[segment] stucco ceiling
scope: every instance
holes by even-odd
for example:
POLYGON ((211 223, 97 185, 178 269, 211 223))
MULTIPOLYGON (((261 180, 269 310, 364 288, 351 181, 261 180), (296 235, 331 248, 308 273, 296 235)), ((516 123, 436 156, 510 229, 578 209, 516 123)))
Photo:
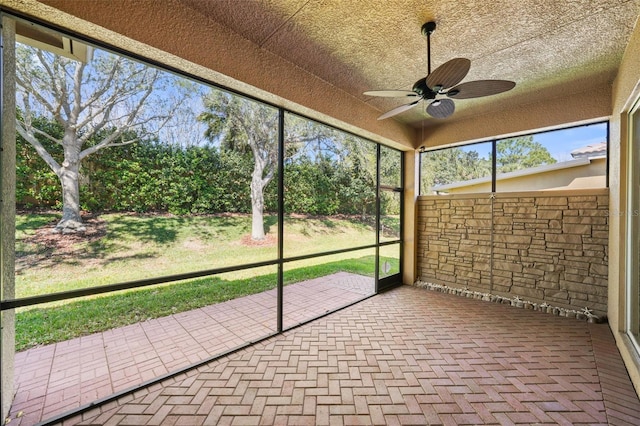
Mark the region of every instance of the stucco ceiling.
MULTIPOLYGON (((516 82, 516 87, 509 92, 484 98, 455 101, 456 113, 445 120, 451 123, 472 116, 496 112, 530 102, 588 92, 613 82, 623 53, 638 16, 640 0, 425 0, 180 0, 183 5, 230 29, 264 49, 281 57, 312 74, 373 106, 382 113, 406 102, 405 100, 368 97, 362 94, 368 90, 393 89, 410 90, 414 82, 427 75, 427 42, 420 29, 426 21, 436 21, 437 29, 431 38, 432 69, 452 58, 461 57, 471 59, 471 69, 464 81, 483 79, 504 79, 516 82)), ((423 101, 419 106, 392 118, 415 127, 427 126, 443 123, 425 114, 423 101)))

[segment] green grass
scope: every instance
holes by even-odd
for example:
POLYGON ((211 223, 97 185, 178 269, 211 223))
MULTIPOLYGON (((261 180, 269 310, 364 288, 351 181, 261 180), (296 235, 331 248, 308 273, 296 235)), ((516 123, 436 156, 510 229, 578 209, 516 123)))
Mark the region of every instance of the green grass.
POLYGON ((100 216, 106 223, 107 234, 96 240, 75 243, 72 250, 62 251, 23 241, 28 233, 19 229, 17 233, 16 255, 17 259, 16 291, 17 297, 22 297, 103 285, 159 276, 177 274, 197 270, 202 270, 242 263, 249 257, 252 261, 261 261, 275 258, 275 247, 245 247, 234 242, 250 231, 245 217, 199 217, 149 216, 114 214, 100 216))
MULTIPOLYGON (((59 220, 56 214, 19 214, 16 219, 16 292, 18 297, 24 297, 215 268, 277 259, 277 245, 274 240, 278 222, 274 216, 265 217, 269 245, 246 244, 250 228, 250 217, 245 215, 194 216, 110 214, 101 215, 106 232, 98 238, 78 239, 62 247, 54 247, 34 238, 37 229, 59 220)), ((16 345, 18 351, 39 345, 56 342, 220 302, 271 289, 276 285, 275 266, 266 266, 199 279, 150 287, 19 309, 16 316, 16 345)), ((369 244, 376 240, 371 225, 352 218, 300 217, 287 217, 285 225, 285 256, 304 255, 369 244)), ((373 249, 337 255, 327 256, 285 264, 285 285, 342 271, 372 276, 374 269, 373 249)), ((394 253, 394 246, 381 247, 381 255, 390 258, 393 272, 398 270, 398 253, 394 253)))
MULTIPOLYGON (((107 295, 45 308, 37 308, 19 312, 16 316, 16 351, 22 351, 38 345, 54 343, 102 331, 230 300, 272 289, 276 286, 276 274, 272 273, 255 277, 231 281, 213 277, 130 291, 107 295)), ((343 271, 369 276, 373 274, 375 257, 366 256, 355 259, 349 259, 296 269, 287 270, 284 276, 286 285, 343 271)))
MULTIPOLYGON (((250 217, 246 215, 177 217, 168 215, 144 215, 106 214, 99 217, 106 222, 107 234, 95 241, 79 242, 73 246, 73 250, 61 251, 30 242, 26 239, 34 233, 29 224, 55 223, 56 216, 30 214, 17 216, 18 228, 16 235, 16 297, 24 297, 182 273, 277 259, 277 245, 247 246, 241 240, 250 234, 250 217)), ((297 256, 374 243, 375 239, 372 226, 351 219, 303 218, 286 218, 285 256, 297 256)), ((265 219, 268 237, 275 241, 277 232, 276 218, 268 215, 265 219)), ((251 270, 242 279, 254 275, 251 270)))

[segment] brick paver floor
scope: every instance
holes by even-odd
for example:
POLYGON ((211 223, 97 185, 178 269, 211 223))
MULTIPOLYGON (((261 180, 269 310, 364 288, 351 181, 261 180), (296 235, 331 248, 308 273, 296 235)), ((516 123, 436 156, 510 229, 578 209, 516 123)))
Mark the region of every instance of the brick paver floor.
MULTIPOLYGON (((123 390, 236 348, 248 342, 270 335, 276 331, 276 311, 277 295, 275 289, 194 310, 143 322, 55 344, 35 348, 16 354, 16 394, 10 413, 11 425, 31 425, 123 390)), ((359 300, 374 293, 374 280, 369 277, 342 272, 284 287, 284 298, 286 305, 283 316, 284 327, 287 328, 359 300)))
POLYGON ((402 286, 208 363, 200 367, 90 410, 69 420, 65 424, 100 425, 174 425, 254 424, 325 425, 382 424, 452 424, 640 424, 640 404, 616 349, 610 329, 606 324, 595 324, 407 286, 402 286))

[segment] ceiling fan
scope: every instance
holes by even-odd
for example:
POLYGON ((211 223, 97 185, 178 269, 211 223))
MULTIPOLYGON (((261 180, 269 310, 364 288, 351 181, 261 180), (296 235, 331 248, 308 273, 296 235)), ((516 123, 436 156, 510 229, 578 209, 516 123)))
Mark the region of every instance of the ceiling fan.
POLYGON ((455 110, 455 104, 451 99, 467 99, 493 95, 510 90, 515 86, 515 82, 504 80, 478 80, 459 84, 468 73, 470 66, 470 60, 465 58, 454 58, 443 64, 431 72, 430 36, 436 29, 436 22, 427 22, 422 27, 421 33, 427 37, 428 63, 428 75, 415 83, 411 91, 405 90, 389 90, 367 91, 363 95, 382 97, 402 97, 416 100, 395 108, 381 115, 377 120, 382 120, 394 116, 410 109, 419 104, 421 100, 429 101, 425 111, 433 117, 442 119, 451 116, 455 110))

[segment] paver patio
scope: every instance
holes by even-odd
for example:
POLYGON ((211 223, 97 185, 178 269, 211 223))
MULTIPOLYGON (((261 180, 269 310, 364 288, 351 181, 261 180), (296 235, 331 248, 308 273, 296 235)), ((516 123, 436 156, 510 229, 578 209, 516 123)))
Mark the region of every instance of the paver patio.
POLYGON ((621 360, 608 325, 596 324, 405 286, 401 286, 337 312, 96 408, 68 420, 65 424, 99 425, 284 424, 294 425, 405 424, 587 424, 640 425, 640 403, 621 360))
POLYGON ((640 425, 640 403, 621 360, 608 325, 595 324, 408 286, 402 286, 208 363, 200 367, 95 408, 68 420, 64 424, 100 425, 283 424, 303 425, 362 424, 587 424, 640 425))
MULTIPOLYGON (((236 348, 248 342, 270 335, 276 331, 276 289, 218 304, 58 343, 35 348, 16 354, 16 394, 10 413, 13 425, 31 425, 123 390, 236 348)), ((375 291, 373 278, 347 273, 337 273, 332 275, 286 286, 284 290, 285 308, 283 314, 284 329, 361 299, 375 291)))

